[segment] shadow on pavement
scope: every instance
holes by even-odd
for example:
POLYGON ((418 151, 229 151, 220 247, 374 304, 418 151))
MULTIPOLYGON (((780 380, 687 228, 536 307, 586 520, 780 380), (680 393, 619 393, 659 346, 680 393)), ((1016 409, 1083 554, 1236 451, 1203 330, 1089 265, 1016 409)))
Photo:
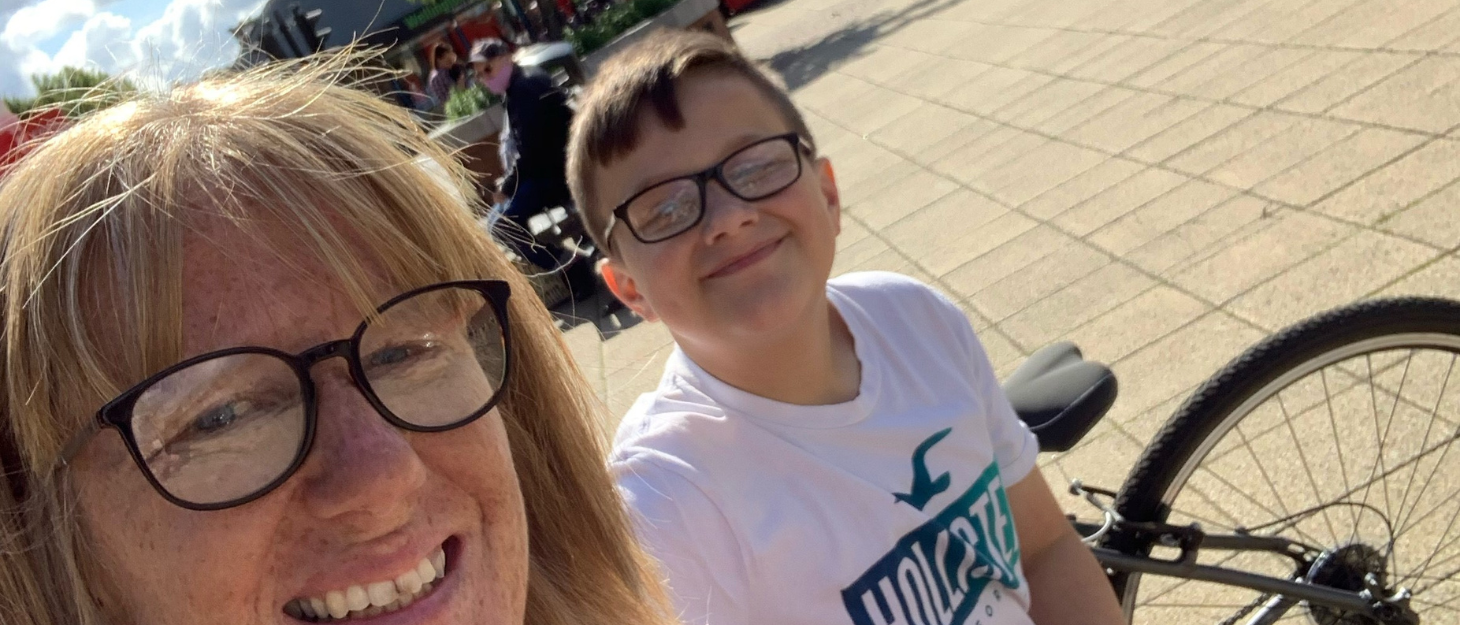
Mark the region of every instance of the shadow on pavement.
MULTIPOLYGON (((761 59, 783 77, 789 91, 795 91, 821 76, 834 66, 856 56, 868 44, 903 28, 915 21, 925 18, 956 4, 962 0, 934 0, 916 3, 896 11, 884 13, 848 25, 814 43, 780 52, 768 59, 761 59)), ((790 0, 776 0, 772 3, 758 4, 757 9, 790 0)))
POLYGON ((595 293, 576 301, 571 298, 551 308, 550 310, 560 330, 567 331, 580 325, 589 324, 593 325, 603 341, 612 338, 617 334, 638 324, 642 319, 620 303, 605 286, 600 284, 595 293))

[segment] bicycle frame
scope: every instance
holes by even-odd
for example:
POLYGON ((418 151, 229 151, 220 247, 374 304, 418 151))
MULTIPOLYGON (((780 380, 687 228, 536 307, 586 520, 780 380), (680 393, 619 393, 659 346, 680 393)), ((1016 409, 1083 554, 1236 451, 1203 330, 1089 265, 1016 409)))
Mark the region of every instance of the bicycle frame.
POLYGON ((1103 547, 1091 547, 1102 567, 1115 572, 1158 575, 1252 589, 1273 596, 1247 621, 1247 625, 1268 625, 1275 622, 1299 602, 1309 602, 1367 616, 1380 623, 1418 624, 1418 618, 1407 607, 1408 591, 1402 589, 1393 596, 1383 596, 1375 586, 1359 591, 1347 591, 1295 580, 1283 579, 1224 567, 1197 564, 1197 556, 1202 549, 1226 551, 1255 551, 1270 552, 1291 558, 1303 571, 1312 564, 1311 549, 1287 539, 1246 534, 1207 534, 1195 526, 1187 527, 1163 524, 1117 521, 1103 525, 1074 522, 1075 528, 1082 536, 1105 535, 1121 535, 1132 538, 1138 543, 1180 548, 1180 555, 1173 560, 1129 554, 1103 547))

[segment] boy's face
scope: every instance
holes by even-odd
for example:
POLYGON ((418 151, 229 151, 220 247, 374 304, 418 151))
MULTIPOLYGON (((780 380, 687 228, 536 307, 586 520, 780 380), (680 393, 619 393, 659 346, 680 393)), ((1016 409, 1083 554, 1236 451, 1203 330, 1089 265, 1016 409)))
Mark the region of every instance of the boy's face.
MULTIPOLYGON (((831 270, 840 215, 839 197, 828 160, 810 161, 803 152, 801 177, 781 192, 753 203, 737 199, 713 180, 708 182, 703 219, 686 232, 657 243, 642 243, 620 222, 611 233, 614 254, 603 272, 611 289, 632 309, 645 318, 663 320, 679 341, 703 348, 736 344, 737 338, 764 337, 792 327, 825 307, 824 287, 831 270)), ((670 130, 651 112, 640 116, 641 136, 634 152, 595 173, 598 195, 608 211, 639 191, 664 180, 705 170, 751 143, 792 130, 777 110, 747 79, 728 74, 708 73, 686 77, 676 88, 685 124, 679 131, 670 130)))

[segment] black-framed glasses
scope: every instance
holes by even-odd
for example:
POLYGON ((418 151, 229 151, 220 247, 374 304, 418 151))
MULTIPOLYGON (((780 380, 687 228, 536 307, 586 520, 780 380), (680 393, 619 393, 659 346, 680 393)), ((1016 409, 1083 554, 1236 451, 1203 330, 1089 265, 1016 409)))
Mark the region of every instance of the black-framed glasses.
POLYGON ((644 243, 656 243, 672 238, 698 225, 705 214, 708 182, 713 179, 734 197, 747 202, 762 200, 783 191, 799 180, 803 169, 801 154, 812 155, 812 147, 799 133, 792 132, 759 140, 736 151, 718 163, 700 172, 665 180, 640 191, 614 209, 603 233, 603 241, 609 241, 614 225, 623 222, 635 238, 644 243))
POLYGON ((507 321, 508 284, 499 280, 450 281, 415 289, 386 301, 346 339, 327 342, 294 354, 264 347, 234 347, 190 358, 151 376, 100 408, 91 427, 68 443, 57 465, 63 468, 94 433, 106 427, 118 430, 133 459, 156 490, 172 503, 193 510, 214 510, 241 505, 264 495, 286 481, 302 465, 311 448, 317 423, 317 394, 310 370, 321 361, 337 357, 345 359, 352 382, 384 419, 396 427, 415 432, 436 432, 464 426, 490 411, 499 400, 510 370, 510 338, 507 321))

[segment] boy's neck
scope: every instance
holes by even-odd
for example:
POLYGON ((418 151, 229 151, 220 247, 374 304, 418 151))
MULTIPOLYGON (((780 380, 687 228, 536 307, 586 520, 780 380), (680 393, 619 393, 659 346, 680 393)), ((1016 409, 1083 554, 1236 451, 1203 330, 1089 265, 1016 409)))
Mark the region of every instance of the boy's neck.
POLYGON ((786 332, 760 338, 752 344, 739 339, 730 345, 700 345, 690 341, 678 340, 680 347, 696 364, 715 377, 743 391, 780 402, 799 405, 827 405, 850 401, 858 395, 861 377, 861 365, 856 356, 853 337, 841 314, 826 300, 822 306, 813 308, 802 323, 791 324, 786 332))

